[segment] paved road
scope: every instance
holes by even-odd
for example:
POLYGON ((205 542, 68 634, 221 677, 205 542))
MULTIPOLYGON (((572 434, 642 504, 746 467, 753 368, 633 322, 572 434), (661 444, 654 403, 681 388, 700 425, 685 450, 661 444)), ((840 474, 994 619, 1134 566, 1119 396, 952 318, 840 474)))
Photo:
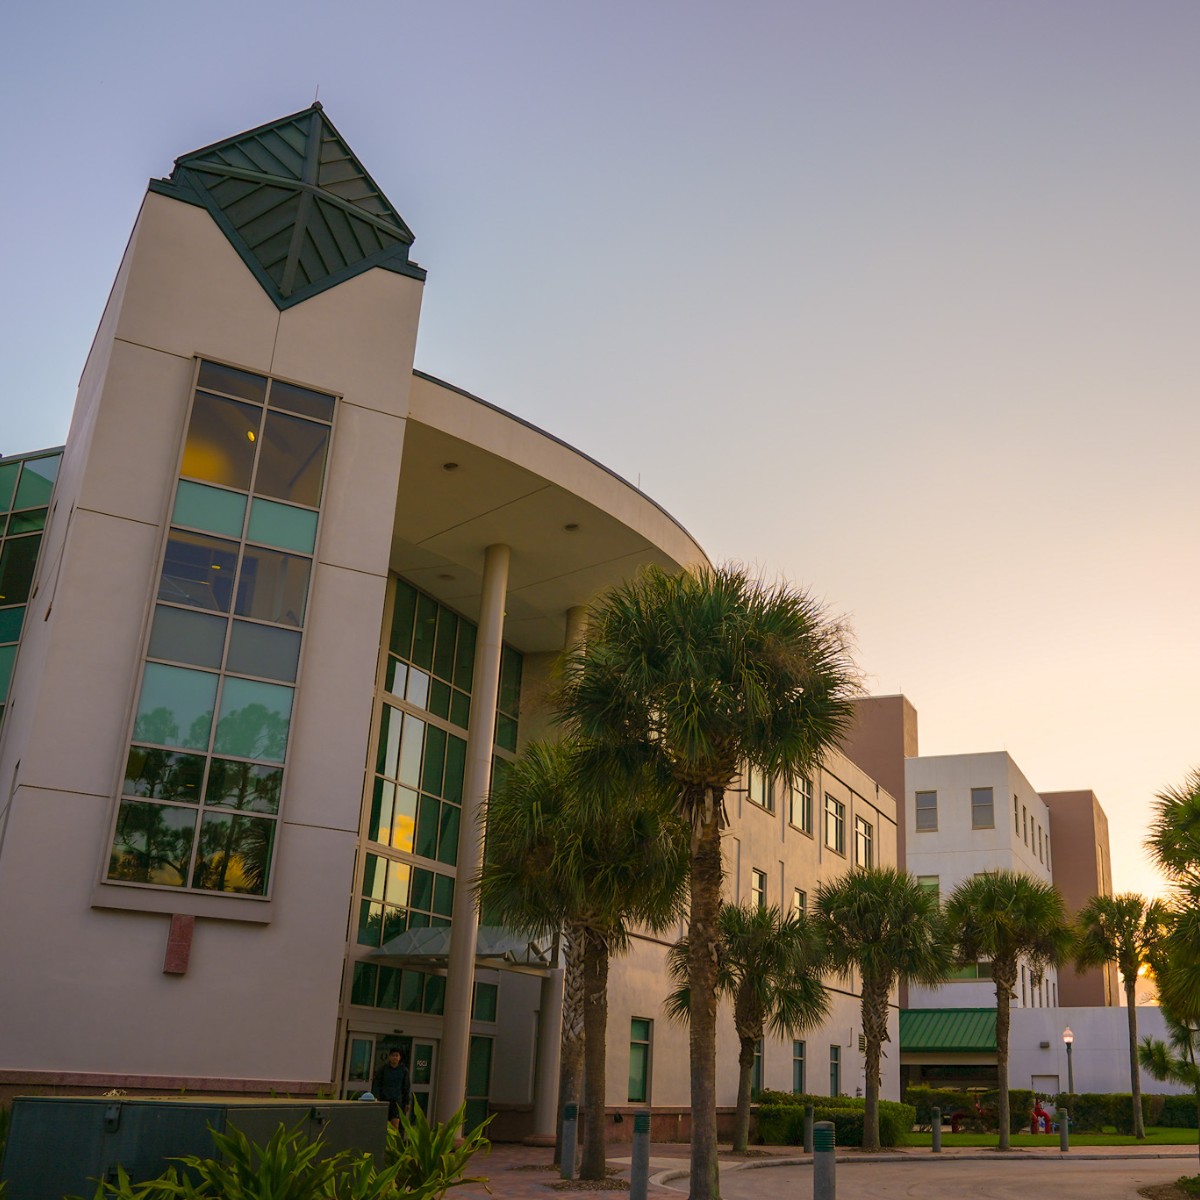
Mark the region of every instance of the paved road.
MULTIPOLYGON (((997 1161, 974 1157, 970 1159, 915 1160, 910 1162, 839 1162, 836 1173, 837 1200, 1036 1200, 1138 1200, 1138 1187, 1170 1182, 1194 1168, 1195 1160, 1185 1163, 1177 1160, 1115 1161, 1051 1158, 997 1161)), ((725 1170, 721 1177, 722 1200, 809 1200, 813 1194, 812 1166, 725 1170)), ((678 1180, 670 1186, 686 1189, 686 1180, 678 1180)))

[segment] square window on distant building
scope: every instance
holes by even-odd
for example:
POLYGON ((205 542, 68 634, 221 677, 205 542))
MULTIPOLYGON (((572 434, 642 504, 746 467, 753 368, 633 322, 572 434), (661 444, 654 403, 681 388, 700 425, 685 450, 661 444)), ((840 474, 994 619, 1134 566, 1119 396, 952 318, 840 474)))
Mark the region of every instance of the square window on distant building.
POLYGON ((774 812, 774 795, 773 780, 760 769, 752 767, 748 769, 748 795, 751 802, 765 809, 769 812, 774 812))
POLYGON ((762 909, 766 907, 767 876, 765 872, 757 869, 751 869, 751 903, 755 908, 762 909))
POLYGON ((994 812, 993 791, 992 787, 972 787, 971 792, 972 816, 972 828, 977 829, 994 828, 994 812))
POLYGON ((824 842, 827 847, 839 854, 845 854, 845 805, 826 792, 825 797, 825 821, 824 842))
POLYGON ((932 893, 935 899, 940 898, 940 878, 936 875, 922 875, 917 877, 917 881, 918 885, 921 889, 932 893))
POLYGON ((936 831, 938 827, 937 806, 937 791, 917 791, 915 795, 915 826, 917 831, 936 831))
POLYGON ((871 869, 874 865, 873 828, 871 824, 861 817, 855 817, 855 859, 856 865, 871 869))
POLYGON ((789 799, 789 823, 810 835, 813 831, 813 784, 811 779, 805 776, 798 776, 791 785, 789 799))
POLYGON ((807 909, 807 899, 806 892, 798 888, 793 889, 792 910, 792 915, 797 916, 804 914, 807 909))

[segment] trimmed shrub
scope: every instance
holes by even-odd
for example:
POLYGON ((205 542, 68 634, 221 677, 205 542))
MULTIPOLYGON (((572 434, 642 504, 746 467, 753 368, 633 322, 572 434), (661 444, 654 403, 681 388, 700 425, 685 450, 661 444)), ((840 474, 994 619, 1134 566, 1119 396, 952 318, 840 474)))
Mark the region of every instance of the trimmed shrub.
MULTIPOLYGON (((835 1140, 838 1146, 861 1147, 863 1139, 865 1099, 844 1097, 789 1096, 785 1102, 775 1102, 773 1098, 782 1093, 770 1093, 771 1102, 760 1102, 757 1111, 757 1135, 762 1143, 777 1145, 803 1145, 805 1105, 812 1104, 814 1109, 814 1121, 833 1121, 835 1140)), ((880 1099, 879 1106, 880 1146, 902 1145, 916 1118, 913 1106, 880 1099)))
POLYGON ((1177 1128, 1197 1128, 1197 1101, 1195 1096, 1184 1094, 1162 1096, 1163 1104, 1157 1123, 1164 1127, 1177 1128))

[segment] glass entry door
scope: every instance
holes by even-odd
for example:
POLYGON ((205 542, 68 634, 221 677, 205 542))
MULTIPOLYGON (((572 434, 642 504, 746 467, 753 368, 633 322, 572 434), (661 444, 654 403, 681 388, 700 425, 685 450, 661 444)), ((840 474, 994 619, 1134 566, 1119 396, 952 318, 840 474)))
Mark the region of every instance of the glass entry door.
POLYGON ((364 1031, 352 1030, 348 1033, 347 1049, 342 1084, 342 1098, 352 1099, 371 1089, 371 1081, 377 1069, 386 1059, 392 1048, 399 1048, 408 1062, 413 1097, 426 1114, 430 1114, 436 1066, 437 1041, 427 1038, 380 1034, 364 1031))

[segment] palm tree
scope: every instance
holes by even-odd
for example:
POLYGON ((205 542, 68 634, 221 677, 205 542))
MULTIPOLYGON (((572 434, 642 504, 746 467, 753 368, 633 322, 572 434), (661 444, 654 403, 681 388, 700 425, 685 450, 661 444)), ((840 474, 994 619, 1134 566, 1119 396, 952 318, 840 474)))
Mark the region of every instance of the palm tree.
POLYGON ((865 1100, 863 1150, 876 1151, 880 1148, 878 1107, 883 1046, 889 1039, 887 1026, 890 997, 898 981, 935 985, 948 978, 953 957, 936 895, 921 887, 913 877, 892 867, 860 868, 818 888, 816 907, 824 926, 831 967, 848 979, 856 969, 861 977, 861 1016, 865 1048, 865 1100))
POLYGON ((963 964, 990 958, 997 1005, 996 1037, 999 1098, 999 1149, 1010 1150, 1010 1111, 1008 1069, 1011 1002, 1022 960, 1029 966, 1036 983, 1047 966, 1059 963, 1070 951, 1072 936, 1061 895, 1052 885, 1013 871, 988 871, 965 880, 953 890, 946 904, 946 916, 963 964))
POLYGON ((689 914, 690 1082, 693 1127, 690 1182, 692 1200, 719 1200, 716 1109, 716 1008, 719 913, 723 873, 721 838, 727 822, 723 796, 746 762, 770 775, 787 779, 810 768, 849 726, 854 678, 843 628, 829 621, 817 601, 784 585, 766 586, 735 567, 691 569, 675 576, 653 567, 602 597, 589 611, 587 643, 567 654, 558 702, 560 716, 582 741, 599 749, 602 770, 591 772, 602 800, 620 763, 625 772, 647 768, 671 787, 677 808, 692 829, 689 914))
POLYGON ((1157 796, 1151 830, 1146 845, 1152 857, 1174 885, 1200 893, 1200 769, 1191 771, 1182 785, 1165 790, 1157 796))
POLYGON ((1123 978, 1126 996, 1132 1104, 1135 1136, 1144 1139, 1145 1133, 1141 1102, 1140 1073, 1138 1069, 1136 987, 1139 971, 1149 964, 1151 955, 1162 935, 1166 915, 1165 906, 1136 894, 1123 894, 1115 897, 1093 896, 1076 918, 1075 964, 1081 969, 1115 962, 1123 978))
MULTIPOLYGON (((828 1011, 828 996, 820 978, 826 952, 819 925, 800 912, 784 917, 777 906, 727 905, 721 907, 718 953, 718 990, 732 1001, 734 1021, 739 1043, 739 1081, 732 1150, 744 1153, 748 1144, 753 1066, 756 1048, 766 1032, 790 1037, 820 1023, 828 1011)), ((690 1016, 688 977, 689 947, 686 937, 673 947, 667 960, 671 977, 679 985, 667 1001, 669 1015, 685 1021, 690 1016)))
POLYGON ((618 794, 605 810, 583 803, 573 753, 565 744, 533 743, 515 763, 489 800, 486 855, 477 893, 491 919, 538 937, 566 927, 570 938, 570 957, 578 960, 582 980, 585 1101, 586 1114, 581 1178, 604 1180, 606 1164, 604 1139, 607 1001, 609 958, 626 948, 633 923, 660 933, 680 920, 685 889, 689 832, 660 793, 618 794))
POLYGON ((1179 1083, 1192 1088, 1197 1110, 1198 1123, 1200 1123, 1200 1022, 1180 1019, 1164 1006, 1163 1013, 1169 1032, 1169 1044, 1147 1037, 1138 1046, 1138 1058, 1142 1067, 1157 1080, 1179 1083))

